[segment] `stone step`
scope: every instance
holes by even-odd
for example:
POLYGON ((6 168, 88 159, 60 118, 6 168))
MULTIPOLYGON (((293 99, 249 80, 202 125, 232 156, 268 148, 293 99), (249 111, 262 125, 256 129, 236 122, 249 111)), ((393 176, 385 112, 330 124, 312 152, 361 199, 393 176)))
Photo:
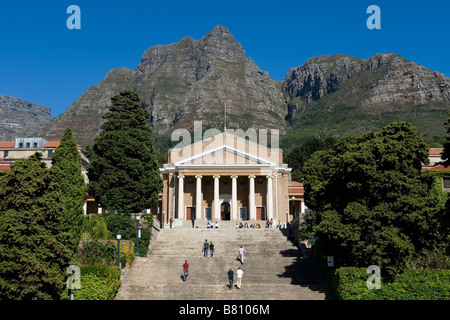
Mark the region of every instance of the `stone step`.
POLYGON ((255 300, 260 299, 266 300, 279 299, 287 300, 294 299, 324 299, 331 297, 326 280, 320 273, 309 258, 305 258, 294 244, 287 240, 287 231, 273 228, 253 229, 234 229, 230 223, 222 225, 217 229, 190 228, 185 222, 185 228, 161 229, 156 241, 151 244, 148 257, 138 257, 124 278, 116 299, 178 300, 183 299, 194 300, 223 299, 255 300), (228 280, 227 272, 231 267, 235 274, 234 280, 236 283, 236 271, 239 266, 244 271, 243 286, 241 290, 227 288, 228 280), (215 243, 214 257, 203 257, 201 250, 204 239, 215 243), (189 277, 185 283, 182 277, 182 265, 186 259, 189 264, 189 277), (243 265, 237 260, 238 248, 242 245, 245 250, 243 265))

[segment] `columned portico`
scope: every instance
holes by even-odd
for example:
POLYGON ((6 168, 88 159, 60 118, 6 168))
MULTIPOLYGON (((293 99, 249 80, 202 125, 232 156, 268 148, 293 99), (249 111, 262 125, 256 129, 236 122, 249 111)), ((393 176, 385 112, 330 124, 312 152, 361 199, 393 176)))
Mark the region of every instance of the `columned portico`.
POLYGON ((286 212, 289 208, 288 190, 290 171, 286 164, 282 163, 282 151, 276 148, 270 149, 233 134, 225 132, 208 139, 197 142, 191 145, 169 151, 169 160, 160 171, 164 181, 164 187, 162 205, 161 209, 165 212, 164 223, 168 223, 169 219, 190 219, 194 217, 198 220, 229 220, 236 221, 272 219, 285 222, 286 212))

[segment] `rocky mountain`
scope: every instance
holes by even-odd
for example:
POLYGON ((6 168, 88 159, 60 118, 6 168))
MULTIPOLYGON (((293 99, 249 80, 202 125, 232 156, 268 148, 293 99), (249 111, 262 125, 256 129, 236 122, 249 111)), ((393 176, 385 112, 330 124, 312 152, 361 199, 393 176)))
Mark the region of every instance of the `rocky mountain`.
POLYGON ((285 147, 298 143, 298 137, 305 139, 319 135, 341 136, 351 134, 356 135, 376 130, 393 121, 400 120, 410 121, 419 129, 428 141, 434 141, 438 143, 445 131, 443 121, 447 118, 446 111, 450 109, 450 79, 439 73, 407 60, 394 53, 380 53, 366 60, 343 55, 323 56, 311 58, 302 66, 289 70, 282 87, 286 99, 287 109, 286 119, 290 122, 288 135, 283 140, 285 147))
POLYGON ((278 128, 283 133, 285 129, 285 101, 278 82, 272 79, 267 72, 263 72, 251 59, 247 58, 241 46, 224 26, 217 26, 199 41, 186 36, 179 42, 168 45, 158 45, 147 49, 135 71, 123 68, 111 70, 102 81, 85 91, 63 114, 56 118, 41 131, 47 139, 59 138, 66 127, 71 127, 78 142, 83 145, 93 143, 94 136, 99 132, 102 121, 101 117, 106 111, 105 107, 110 104, 110 97, 125 89, 135 90, 142 98, 142 106, 150 111, 151 115, 150 123, 155 134, 169 135, 174 129, 181 128, 193 129, 194 120, 203 120, 203 128, 212 127, 223 129, 225 106, 227 110, 227 128, 278 128))
POLYGON ((443 122, 447 117, 446 111, 450 109, 450 79, 393 53, 379 53, 368 59, 362 59, 339 54, 311 58, 302 66, 291 68, 284 81, 275 81, 247 57, 241 45, 224 26, 217 26, 198 41, 186 36, 181 41, 167 45, 158 45, 147 49, 135 70, 120 68, 109 71, 103 80, 87 90, 62 114, 43 127, 39 134, 48 139, 59 139, 66 127, 71 127, 78 142, 83 145, 92 144, 94 136, 99 133, 103 115, 110 102, 110 97, 125 89, 135 90, 142 98, 142 106, 152 113, 149 122, 155 134, 169 136, 174 129, 181 128, 192 129, 195 120, 202 120, 204 129, 210 127, 223 128, 225 107, 227 111, 227 128, 276 128, 284 135, 279 143, 282 148, 289 148, 313 137, 355 135, 377 130, 393 121, 400 120, 409 121, 419 129, 428 142, 440 144, 445 133, 443 122))
POLYGON ((27 137, 40 130, 42 126, 51 120, 51 116, 50 109, 47 107, 31 103, 31 102, 18 98, 0 94, 0 141, 12 141, 17 137, 27 137))

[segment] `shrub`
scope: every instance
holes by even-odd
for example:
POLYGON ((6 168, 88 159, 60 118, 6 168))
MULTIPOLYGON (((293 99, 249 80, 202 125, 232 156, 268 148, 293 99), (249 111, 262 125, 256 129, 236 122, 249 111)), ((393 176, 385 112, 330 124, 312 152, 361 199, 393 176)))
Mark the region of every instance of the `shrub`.
POLYGON ((342 267, 335 270, 330 274, 330 285, 334 293, 336 298, 343 300, 450 300, 450 270, 435 270, 433 269, 419 270, 408 269, 388 280, 381 278, 381 289, 367 289, 366 280, 370 277, 365 268, 342 267))
POLYGON ((120 282, 121 270, 116 266, 84 266, 80 268, 81 274, 81 289, 71 291, 74 293, 74 300, 112 300, 115 296, 120 287, 121 281, 120 282))
MULTIPOLYGON (((117 242, 108 240, 106 241, 83 241, 76 256, 78 263, 85 265, 95 265, 93 266, 102 265, 111 266, 117 264, 117 242)), ((135 257, 134 250, 134 246, 132 241, 121 241, 120 246, 120 258, 121 266, 124 267, 133 263, 135 257)))

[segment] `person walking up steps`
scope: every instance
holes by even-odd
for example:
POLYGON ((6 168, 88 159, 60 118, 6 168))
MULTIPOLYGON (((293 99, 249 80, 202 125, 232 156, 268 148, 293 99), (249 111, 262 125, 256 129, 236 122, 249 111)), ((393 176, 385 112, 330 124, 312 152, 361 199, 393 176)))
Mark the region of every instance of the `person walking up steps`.
POLYGON ((185 259, 185 263, 183 265, 183 281, 186 281, 187 280, 188 272, 189 265, 185 259))
POLYGON ((207 240, 206 238, 203 244, 203 248, 202 249, 204 257, 207 257, 208 255, 209 242, 207 240))
POLYGON ((242 278, 243 274, 243 270, 239 267, 236 273, 237 275, 237 282, 236 287, 239 289, 241 289, 242 278))
POLYGON ((211 255, 211 257, 213 257, 214 249, 214 243, 213 245, 212 240, 209 246, 211 255))
POLYGON ((231 290, 233 285, 233 279, 234 273, 231 267, 228 272, 229 285, 229 289, 231 290))
POLYGON ((237 258, 238 261, 239 259, 242 265, 244 262, 244 250, 241 245, 239 249, 239 254, 237 258))

